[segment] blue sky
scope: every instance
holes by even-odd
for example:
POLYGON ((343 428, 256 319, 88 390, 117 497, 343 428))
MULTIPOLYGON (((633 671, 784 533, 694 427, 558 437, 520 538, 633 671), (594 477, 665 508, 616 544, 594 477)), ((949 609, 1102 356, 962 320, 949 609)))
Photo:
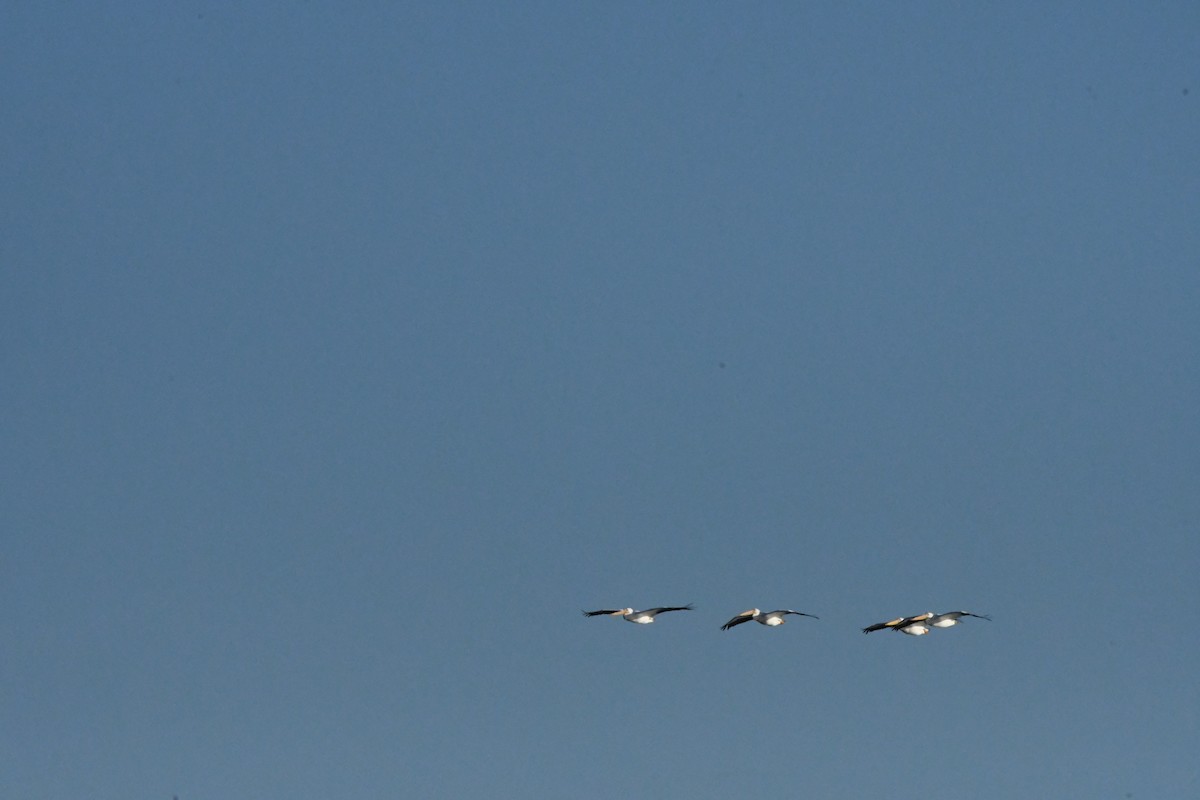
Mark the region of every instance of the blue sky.
POLYGON ((1192 3, 814 4, 204 4, 10 4, 0 11, 0 179, 1 629, 0 796, 26 799, 618 797, 1189 798, 1200 789, 1197 614, 1200 352, 1200 9, 1192 3), (896 615, 962 608, 994 616, 919 639, 858 629, 896 615), (697 604, 650 627, 579 615, 580 608, 697 604), (750 606, 813 612, 778 629, 718 626, 750 606))

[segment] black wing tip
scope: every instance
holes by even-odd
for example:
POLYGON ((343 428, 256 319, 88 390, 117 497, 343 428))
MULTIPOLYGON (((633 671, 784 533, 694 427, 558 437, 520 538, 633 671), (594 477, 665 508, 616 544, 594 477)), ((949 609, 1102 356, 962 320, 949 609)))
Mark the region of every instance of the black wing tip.
POLYGON ((987 614, 979 614, 967 611, 951 612, 956 613, 960 616, 966 616, 981 619, 988 621, 992 621, 991 615, 987 614))
POLYGON ((796 615, 803 616, 815 619, 820 619, 815 615, 791 609, 783 609, 773 613, 781 613, 784 615, 796 615))

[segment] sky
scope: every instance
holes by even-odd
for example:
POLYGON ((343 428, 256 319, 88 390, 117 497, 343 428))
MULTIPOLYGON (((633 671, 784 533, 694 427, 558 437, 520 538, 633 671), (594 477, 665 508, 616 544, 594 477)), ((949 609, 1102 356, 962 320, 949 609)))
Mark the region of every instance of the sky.
POLYGON ((0 683, 0 796, 25 800, 630 797, 677 798, 1192 798, 1198 794, 1200 543, 1200 7, 1193 3, 204 3, 5 3, 0 17, 0 683), (962 609, 993 616, 919 638, 860 628, 895 616, 962 609), (689 604, 696 607, 640 626, 580 610, 689 604), (719 626, 748 607, 802 609, 781 628, 719 626))

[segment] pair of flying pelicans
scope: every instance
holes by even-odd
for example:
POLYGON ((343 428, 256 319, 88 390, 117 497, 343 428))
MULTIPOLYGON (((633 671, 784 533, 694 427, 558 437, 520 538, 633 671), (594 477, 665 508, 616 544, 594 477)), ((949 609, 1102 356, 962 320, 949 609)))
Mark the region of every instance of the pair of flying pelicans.
MULTIPOLYGON (((939 613, 930 612, 874 624, 862 629, 863 634, 879 630, 888 629, 915 636, 927 634, 933 628, 948 628, 960 623, 962 617, 974 617, 990 621, 990 616, 964 611, 939 613)), ((738 625, 752 621, 771 627, 785 624, 787 614, 819 618, 814 615, 790 609, 768 611, 752 608, 735 616, 722 626, 720 630, 728 630, 738 625)), ((658 614, 674 611, 693 610, 692 604, 681 607, 661 607, 638 611, 631 608, 584 611, 584 616, 591 617, 600 615, 619 616, 632 623, 645 624, 653 623, 658 614)))

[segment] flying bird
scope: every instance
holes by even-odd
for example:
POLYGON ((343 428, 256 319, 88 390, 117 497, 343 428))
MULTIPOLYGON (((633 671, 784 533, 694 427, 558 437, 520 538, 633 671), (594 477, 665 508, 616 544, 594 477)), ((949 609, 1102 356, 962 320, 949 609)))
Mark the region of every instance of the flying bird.
POLYGON ((604 609, 592 611, 583 611, 584 616, 591 617, 601 615, 620 616, 628 622, 640 624, 649 624, 654 622, 657 615, 663 613, 675 611, 693 610, 693 606, 690 604, 682 607, 660 607, 637 611, 631 608, 615 609, 604 609))
POLYGON ((954 611, 941 613, 927 612, 923 614, 907 617, 899 618, 869 626, 863 629, 863 633, 869 633, 877 630, 890 629, 917 636, 929 633, 932 628, 947 628, 959 624, 962 617, 974 617, 990 621, 990 616, 976 614, 965 611, 954 611))
POLYGON ((722 626, 721 630, 725 631, 746 622, 754 621, 766 626, 773 627, 785 624, 787 615, 799 615, 818 619, 815 615, 788 609, 784 609, 764 612, 757 608, 752 608, 737 615, 722 626))
POLYGON ((924 635, 930 631, 928 621, 936 615, 931 611, 923 614, 907 617, 898 618, 885 622, 877 623, 862 629, 863 634, 879 630, 888 629, 899 631, 911 635, 924 635))
POLYGON ((973 617, 991 621, 990 615, 981 615, 966 611, 953 611, 935 615, 926 621, 931 626, 939 628, 947 628, 960 624, 960 618, 965 617, 973 617))
POLYGON ((894 629, 908 635, 918 636, 927 634, 931 631, 929 620, 934 617, 934 612, 926 612, 926 613, 907 618, 901 621, 894 629))

